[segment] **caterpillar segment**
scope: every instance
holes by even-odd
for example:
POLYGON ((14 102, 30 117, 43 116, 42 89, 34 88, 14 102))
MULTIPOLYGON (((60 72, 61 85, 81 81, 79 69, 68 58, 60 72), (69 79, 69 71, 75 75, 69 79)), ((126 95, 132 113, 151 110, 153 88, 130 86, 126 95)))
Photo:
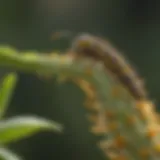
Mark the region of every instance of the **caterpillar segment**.
POLYGON ((86 98, 84 104, 84 105, 89 112, 90 114, 87 116, 90 121, 93 125, 90 131, 97 135, 103 135, 107 133, 107 123, 106 119, 105 112, 103 109, 101 102, 98 99, 97 94, 95 89, 91 84, 84 80, 80 79, 74 79, 74 83, 78 85, 84 92, 86 96, 86 98))
POLYGON ((117 78, 130 93, 135 99, 146 99, 148 95, 145 89, 143 80, 140 77, 135 71, 133 68, 123 56, 106 40, 100 39, 102 38, 96 37, 88 34, 84 34, 79 36, 73 41, 71 51, 77 54, 74 56, 78 58, 83 57, 88 57, 94 59, 95 61, 99 61, 103 63, 108 70, 117 78))

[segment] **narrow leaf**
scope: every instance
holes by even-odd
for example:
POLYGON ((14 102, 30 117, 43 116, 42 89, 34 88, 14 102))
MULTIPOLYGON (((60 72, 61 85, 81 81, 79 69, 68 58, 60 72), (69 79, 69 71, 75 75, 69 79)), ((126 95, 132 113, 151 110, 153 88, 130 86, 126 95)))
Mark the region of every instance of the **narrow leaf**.
POLYGON ((4 148, 0 148, 0 160, 23 160, 21 158, 12 152, 4 148))
POLYGON ((0 117, 1 119, 3 115, 4 115, 7 108, 9 104, 10 100, 12 96, 13 90, 14 90, 17 78, 16 74, 10 73, 12 74, 8 74, 7 77, 6 75, 1 85, 0 92, 0 117))
POLYGON ((23 138, 25 138, 34 134, 40 131, 51 130, 51 131, 60 132, 62 131, 62 127, 61 125, 56 123, 52 121, 47 120, 42 118, 27 116, 23 117, 17 117, 11 118, 7 120, 3 121, 0 121, 0 143, 3 144, 4 144, 19 140, 23 138))

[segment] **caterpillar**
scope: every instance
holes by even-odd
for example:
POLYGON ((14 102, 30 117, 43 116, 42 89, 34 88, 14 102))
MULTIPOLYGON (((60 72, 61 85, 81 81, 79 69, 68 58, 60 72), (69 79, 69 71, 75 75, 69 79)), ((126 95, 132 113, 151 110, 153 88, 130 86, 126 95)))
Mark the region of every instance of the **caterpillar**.
POLYGON ((78 54, 78 56, 83 56, 87 57, 92 58, 97 61, 101 61, 107 69, 108 70, 115 75, 118 80, 124 85, 133 97, 137 100, 147 99, 147 93, 144 86, 143 82, 139 76, 125 58, 113 47, 112 46, 108 41, 98 37, 87 34, 82 34, 74 39, 74 40, 71 47, 72 52, 78 54))
POLYGON ((104 65, 108 73, 109 70, 110 75, 116 77, 116 81, 114 78, 111 84, 113 89, 105 91, 110 93, 114 88, 117 84, 117 79, 120 84, 121 93, 118 93, 119 98, 123 95, 126 99, 121 99, 124 103, 113 103, 116 102, 120 102, 115 97, 111 96, 111 101, 106 101, 105 98, 99 99, 98 91, 96 87, 90 83, 78 77, 72 81, 79 86, 84 92, 86 96, 84 106, 90 111, 88 116, 89 120, 93 125, 91 129, 92 133, 100 136, 101 140, 99 146, 104 152, 107 157, 113 160, 132 159, 151 159, 156 157, 159 153, 159 143, 158 139, 159 131, 158 115, 154 111, 154 105, 148 100, 148 96, 142 81, 140 77, 125 57, 114 48, 108 41, 98 37, 87 34, 81 34, 80 36, 76 37, 73 41, 72 45, 67 54, 71 54, 74 58, 91 58, 97 61, 101 61, 104 65), (128 93, 124 94, 121 83, 127 91, 127 89, 132 96, 128 96, 128 93))

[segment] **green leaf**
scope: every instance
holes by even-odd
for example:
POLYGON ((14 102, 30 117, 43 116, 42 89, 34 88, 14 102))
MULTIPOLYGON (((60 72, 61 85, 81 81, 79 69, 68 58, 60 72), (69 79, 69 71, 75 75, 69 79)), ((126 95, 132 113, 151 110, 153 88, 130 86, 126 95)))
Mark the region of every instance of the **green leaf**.
POLYGON ((16 84, 17 78, 16 74, 12 73, 4 77, 4 79, 1 85, 0 92, 0 117, 1 119, 3 115, 4 115, 9 103, 12 96, 12 94, 16 84))
POLYGON ((20 157, 8 150, 4 148, 1 148, 0 146, 0 160, 22 160, 20 157))
POLYGON ((9 120, 0 121, 0 143, 3 144, 4 144, 19 140, 23 138, 25 138, 34 134, 40 131, 50 130, 51 131, 60 132, 62 131, 62 127, 61 125, 56 123, 52 121, 51 121, 41 118, 29 116, 24 116, 26 117, 16 117, 8 119, 9 120))

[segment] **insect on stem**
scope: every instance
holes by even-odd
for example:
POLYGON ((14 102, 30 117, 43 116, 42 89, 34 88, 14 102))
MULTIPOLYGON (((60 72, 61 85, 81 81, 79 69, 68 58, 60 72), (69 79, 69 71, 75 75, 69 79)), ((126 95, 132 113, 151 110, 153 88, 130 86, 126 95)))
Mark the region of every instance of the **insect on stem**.
POLYGON ((129 91, 132 96, 137 100, 147 99, 147 93, 144 87, 143 81, 140 78, 133 68, 119 52, 106 40, 102 39, 98 37, 87 34, 83 34, 83 35, 78 36, 73 42, 71 49, 72 52, 77 54, 77 56, 83 56, 91 58, 97 61, 99 61, 103 62, 107 70, 111 72, 129 91))

